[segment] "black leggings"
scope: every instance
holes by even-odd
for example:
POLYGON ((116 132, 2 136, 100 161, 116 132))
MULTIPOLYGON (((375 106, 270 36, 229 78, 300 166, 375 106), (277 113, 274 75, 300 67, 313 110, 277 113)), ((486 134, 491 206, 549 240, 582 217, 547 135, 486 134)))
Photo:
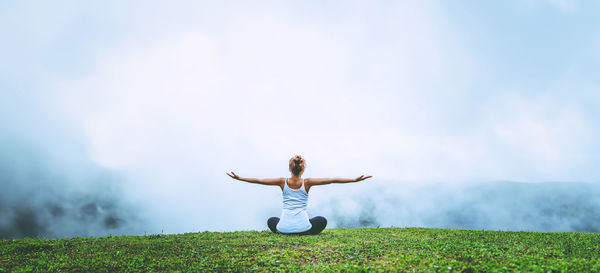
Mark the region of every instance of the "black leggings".
POLYGON ((319 216, 315 216, 317 217, 314 217, 309 220, 312 225, 311 229, 308 230, 308 231, 296 233, 285 233, 279 232, 276 228, 277 225, 281 218, 277 217, 270 217, 267 222, 267 224, 269 228, 272 232, 277 233, 289 235, 315 235, 321 232, 326 227, 327 223, 327 221, 325 217, 319 216))

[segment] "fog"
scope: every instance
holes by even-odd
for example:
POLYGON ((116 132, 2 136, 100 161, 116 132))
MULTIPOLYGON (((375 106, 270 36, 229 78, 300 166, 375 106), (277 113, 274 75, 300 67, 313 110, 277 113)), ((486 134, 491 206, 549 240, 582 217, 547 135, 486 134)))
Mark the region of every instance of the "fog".
POLYGON ((0 34, 6 38, 0 48, 0 144, 0 238, 59 237, 250 230, 266 230, 266 218, 281 214, 281 189, 232 180, 224 174, 232 170, 244 177, 288 177, 287 160, 298 153, 308 160, 304 177, 357 177, 363 173, 374 177, 358 183, 317 187, 310 190, 309 216, 325 215, 331 227, 371 227, 410 226, 472 229, 598 232, 598 179, 600 103, 596 73, 600 59, 594 9, 579 3, 567 6, 541 1, 487 5, 450 6, 436 1, 377 2, 371 3, 263 2, 250 5, 231 2, 175 2, 167 6, 155 1, 98 4, 72 3, 32 5, 10 1, 0 4, 0 34), (479 15, 497 11, 505 30, 479 15), (544 26, 529 23, 533 17, 544 26), (561 43, 546 43, 564 37, 561 43))
POLYGON ((335 226, 348 228, 367 227, 423 227, 488 230, 563 232, 599 232, 600 214, 598 210, 600 206, 600 188, 597 184, 583 183, 561 183, 557 182, 539 183, 522 183, 506 181, 488 181, 451 186, 435 183, 398 192, 393 189, 384 188, 356 196, 335 198, 316 209, 329 215, 335 226))
POLYGON ((86 153, 81 132, 60 120, 54 120, 45 113, 43 108, 34 101, 19 94, 5 93, 1 96, 4 106, 0 111, 0 120, 4 126, 0 133, 0 180, 2 187, 0 194, 0 238, 38 237, 65 237, 138 233, 145 227, 141 208, 124 199, 121 186, 124 181, 120 172, 93 164, 86 153))

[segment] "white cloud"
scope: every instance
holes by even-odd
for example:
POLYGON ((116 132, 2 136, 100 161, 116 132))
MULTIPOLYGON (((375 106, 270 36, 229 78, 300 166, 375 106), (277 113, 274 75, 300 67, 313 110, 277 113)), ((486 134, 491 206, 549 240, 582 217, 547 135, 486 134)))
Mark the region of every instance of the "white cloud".
POLYGON ((499 166, 506 165, 505 169, 502 174, 505 178, 535 180, 577 180, 579 175, 576 170, 578 165, 582 164, 589 160, 588 155, 593 131, 584 116, 577 106, 563 100, 547 96, 527 96, 508 92, 495 98, 489 104, 486 123, 494 137, 490 143, 504 157, 503 161, 494 163, 499 166))
MULTIPOLYGON (((98 54, 98 66, 91 76, 71 87, 73 100, 67 103, 74 113, 81 114, 91 140, 94 157, 98 162, 118 168, 125 168, 137 163, 148 164, 149 155, 177 133, 183 142, 203 147, 190 147, 189 154, 198 154, 205 148, 204 143, 211 142, 210 150, 227 151, 236 138, 242 138, 264 153, 286 157, 291 149, 313 153, 315 157, 330 158, 333 153, 342 158, 359 158, 362 149, 370 150, 366 131, 371 131, 369 137, 392 131, 401 136, 408 130, 436 120, 427 107, 444 108, 442 100, 446 97, 460 96, 451 92, 460 88, 448 86, 447 91, 431 90, 442 85, 434 82, 454 78, 460 85, 466 71, 452 71, 457 67, 465 67, 464 63, 449 58, 440 44, 446 44, 460 56, 460 51, 440 33, 450 33, 443 28, 431 24, 426 12, 408 3, 409 11, 395 6, 395 16, 388 16, 389 21, 378 21, 361 35, 333 35, 316 27, 276 16, 258 18, 251 14, 242 14, 235 32, 225 35, 213 35, 197 31, 183 33, 176 38, 152 44, 126 46, 98 54), (131 143, 126 150, 114 143, 131 143), (378 29, 382 32, 379 36, 369 33, 378 29), (373 43, 384 38, 388 43, 373 43), (365 42, 363 35, 374 40, 365 42)), ((329 167, 345 165, 332 160, 329 167)))
MULTIPOLYGON (((447 113, 443 99, 465 96, 455 92, 466 82, 469 63, 457 42, 433 6, 406 2, 391 7, 354 6, 347 16, 360 10, 368 19, 348 17, 344 24, 323 24, 326 17, 314 18, 315 22, 305 22, 303 18, 283 17, 287 8, 281 8, 281 13, 258 13, 237 12, 223 14, 224 19, 194 30, 184 29, 178 33, 165 34, 166 39, 131 41, 98 52, 94 70, 82 80, 60 82, 57 103, 67 114, 80 118, 88 136, 92 158, 98 163, 130 173, 138 184, 131 187, 145 193, 165 218, 173 207, 184 211, 177 215, 202 214, 199 219, 211 216, 209 211, 197 209, 223 200, 224 195, 236 196, 242 202, 253 196, 263 200, 275 198, 254 185, 232 187, 224 172, 233 169, 247 176, 286 176, 287 159, 294 154, 302 154, 310 161, 306 176, 357 176, 366 172, 384 178, 400 177, 405 178, 427 178, 432 172, 423 172, 424 168, 436 167, 438 153, 428 146, 437 140, 428 128, 441 120, 431 108, 447 113), (229 32, 212 32, 213 24, 220 26, 229 32), (180 203, 194 204, 186 209, 180 203), (356 27, 356 33, 344 27, 356 27)), ((444 169, 434 173, 433 178, 449 174, 444 169)), ((132 193, 142 200, 144 193, 132 193)), ((184 223, 198 224, 200 219, 184 223)), ((240 209, 238 216, 247 215, 240 209)))
MULTIPOLYGON (((178 28, 173 22, 168 33, 159 32, 145 40, 132 39, 98 52, 94 69, 85 78, 65 81, 58 85, 57 105, 71 116, 80 118, 88 137, 92 159, 101 164, 128 172, 132 178, 132 195, 154 208, 161 223, 184 223, 179 226, 169 226, 171 232, 199 227, 210 229, 262 228, 264 223, 254 222, 258 214, 279 209, 277 189, 267 190, 255 185, 234 183, 223 172, 234 170, 249 177, 275 177, 287 175, 287 161, 293 154, 303 154, 308 160, 307 176, 357 176, 366 172, 384 180, 429 180, 500 179, 533 180, 576 178, 574 165, 585 160, 590 134, 587 122, 578 111, 552 100, 540 102, 544 95, 528 97, 474 96, 468 85, 479 73, 440 10, 430 3, 404 2, 387 7, 351 5, 333 21, 325 14, 307 19, 292 12, 285 5, 254 12, 244 12, 219 9, 206 24, 178 28), (228 206, 229 219, 220 219, 220 212, 207 209, 216 206, 228 206), (475 100, 482 100, 483 107, 473 107, 475 100), (252 215, 247 212, 248 206, 256 206, 252 215), (228 199, 245 206, 227 204, 228 199)), ((327 198, 316 193, 311 198, 317 203, 327 198)))

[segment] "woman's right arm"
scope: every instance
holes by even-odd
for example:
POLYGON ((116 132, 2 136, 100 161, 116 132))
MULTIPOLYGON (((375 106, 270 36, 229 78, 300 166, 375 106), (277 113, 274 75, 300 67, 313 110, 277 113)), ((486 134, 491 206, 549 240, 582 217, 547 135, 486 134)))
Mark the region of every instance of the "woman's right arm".
POLYGON ((305 182, 312 186, 317 185, 324 185, 334 183, 347 183, 358 182, 372 177, 373 176, 368 176, 362 175, 354 179, 342 178, 307 178, 305 182))

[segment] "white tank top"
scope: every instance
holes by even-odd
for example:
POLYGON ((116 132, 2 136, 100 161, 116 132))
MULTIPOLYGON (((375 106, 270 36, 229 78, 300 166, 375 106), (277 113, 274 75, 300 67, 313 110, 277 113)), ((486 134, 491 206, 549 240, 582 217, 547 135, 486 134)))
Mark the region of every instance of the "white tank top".
POLYGON ((298 190, 291 189, 288 185, 288 180, 286 177, 283 193, 283 210, 279 221, 276 227, 279 232, 286 233, 304 232, 312 228, 306 209, 307 206, 308 194, 305 189, 304 184, 304 178, 302 181, 302 185, 298 190))

